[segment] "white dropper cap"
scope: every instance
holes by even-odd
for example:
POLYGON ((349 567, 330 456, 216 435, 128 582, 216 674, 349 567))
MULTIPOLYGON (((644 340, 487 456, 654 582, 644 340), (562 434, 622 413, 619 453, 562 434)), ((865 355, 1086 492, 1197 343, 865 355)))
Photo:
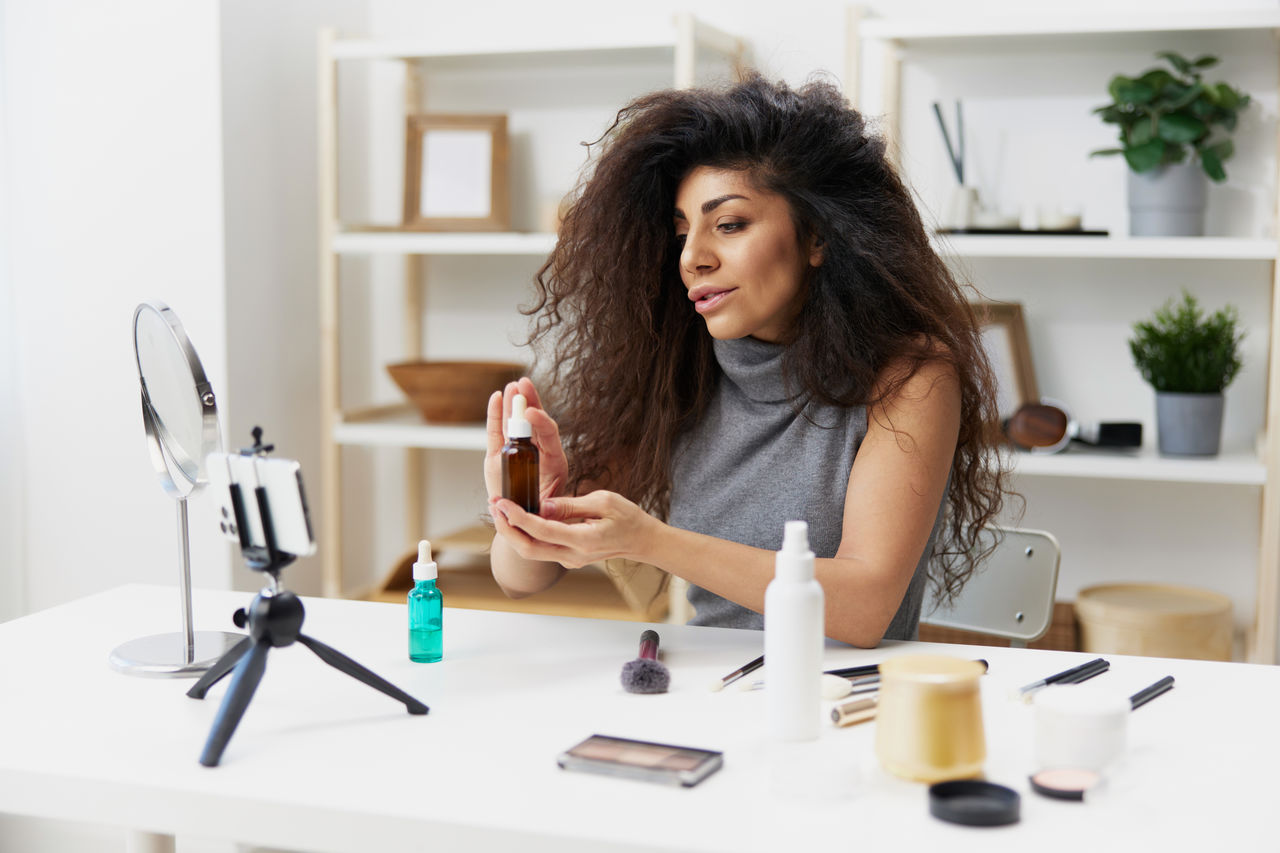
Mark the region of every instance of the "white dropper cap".
POLYGON ((522 394, 516 394, 512 399, 512 411, 508 423, 508 439, 525 438, 532 438, 531 426, 526 417, 527 400, 522 394))
POLYGON ((414 581, 433 580, 438 577, 438 566, 431 558, 431 546, 429 540, 423 540, 418 543, 418 560, 413 564, 412 571, 414 581))
POLYGON ((809 549, 807 521, 786 521, 784 527, 784 538, 782 547, 777 556, 776 563, 776 575, 792 580, 805 581, 814 578, 814 553, 809 549))

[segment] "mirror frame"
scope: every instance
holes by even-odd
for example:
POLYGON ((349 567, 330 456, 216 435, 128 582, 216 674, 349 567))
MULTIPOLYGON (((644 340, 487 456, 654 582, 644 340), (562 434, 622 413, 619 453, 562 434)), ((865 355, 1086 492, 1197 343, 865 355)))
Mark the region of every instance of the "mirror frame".
POLYGON ((166 491, 180 500, 187 497, 206 481, 205 460, 208 454, 221 449, 221 439, 215 395, 199 358, 176 314, 163 302, 151 300, 140 303, 135 310, 133 322, 134 351, 140 384, 143 419, 153 468, 160 477, 166 491), (201 446, 194 460, 173 438, 163 423, 150 400, 141 362, 138 344, 138 322, 143 313, 148 311, 157 314, 185 359, 195 384, 194 388, 201 407, 201 446), (186 473, 190 469, 196 471, 194 479, 186 473))

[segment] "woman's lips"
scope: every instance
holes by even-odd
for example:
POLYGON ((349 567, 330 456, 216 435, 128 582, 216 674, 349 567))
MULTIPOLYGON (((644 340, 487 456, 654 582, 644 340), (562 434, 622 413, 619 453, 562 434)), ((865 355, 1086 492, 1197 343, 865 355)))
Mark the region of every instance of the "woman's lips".
POLYGON ((711 292, 695 301, 695 309, 700 314, 704 314, 713 310, 719 306, 735 289, 711 292))

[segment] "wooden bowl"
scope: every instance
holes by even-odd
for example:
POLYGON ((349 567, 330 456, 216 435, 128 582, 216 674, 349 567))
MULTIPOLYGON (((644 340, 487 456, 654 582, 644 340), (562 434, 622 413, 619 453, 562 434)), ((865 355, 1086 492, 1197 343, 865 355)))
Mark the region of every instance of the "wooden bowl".
POLYGON ((507 362, 417 361, 386 365, 390 376, 420 412, 425 421, 445 423, 463 423, 482 422, 486 419, 488 398, 493 391, 500 390, 509 382, 519 379, 524 373, 524 365, 507 362))

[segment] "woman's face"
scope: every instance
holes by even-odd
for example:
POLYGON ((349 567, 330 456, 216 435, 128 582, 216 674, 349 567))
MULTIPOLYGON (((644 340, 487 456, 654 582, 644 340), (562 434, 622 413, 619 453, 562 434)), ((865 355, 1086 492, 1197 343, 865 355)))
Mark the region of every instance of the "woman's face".
POLYGON ((821 263, 821 250, 812 239, 800 244, 787 202, 782 196, 752 187, 745 172, 700 166, 689 172, 676 191, 675 230, 680 247, 680 274, 692 303, 691 308, 703 316, 710 334, 716 339, 734 339, 749 336, 772 343, 784 340, 803 304, 808 269, 821 263))

